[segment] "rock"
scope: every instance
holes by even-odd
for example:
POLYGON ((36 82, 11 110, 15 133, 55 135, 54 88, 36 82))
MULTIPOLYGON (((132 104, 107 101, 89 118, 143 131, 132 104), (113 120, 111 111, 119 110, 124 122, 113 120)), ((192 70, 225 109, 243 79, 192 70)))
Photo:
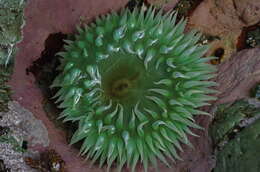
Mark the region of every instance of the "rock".
POLYGON ((174 8, 180 0, 147 0, 147 3, 159 8, 162 8, 167 11, 174 8))
MULTIPOLYGON (((203 33, 215 36, 219 36, 221 40, 228 44, 223 44, 225 51, 230 53, 226 54, 224 58, 225 60, 231 57, 231 56, 236 50, 236 46, 243 27, 247 27, 255 24, 260 21, 260 2, 257 0, 247 0, 243 1, 239 0, 205 0, 198 6, 189 18, 188 27, 191 29, 197 29, 203 32, 203 33)), ((216 45, 220 41, 212 41, 212 46, 213 52, 216 45)))
POLYGON ((260 21, 260 1, 256 0, 242 0, 244 1, 238 0, 234 0, 234 8, 235 8, 238 15, 240 19, 244 24, 246 26, 254 25, 260 21))
POLYGON ((232 55, 236 50, 237 41, 239 36, 241 32, 239 31, 237 32, 230 32, 228 33, 220 39, 213 40, 213 41, 208 44, 210 44, 210 48, 208 52, 205 54, 208 56, 215 56, 220 58, 220 60, 218 61, 222 62, 226 60, 232 56, 232 55), (223 53, 220 57, 219 54, 217 52, 219 49, 223 49, 223 53))
POLYGON ((250 89, 254 87, 258 83, 260 79, 260 48, 255 48, 251 49, 246 49, 239 52, 233 55, 232 58, 223 63, 218 66, 218 74, 216 78, 216 82, 220 85, 217 89, 221 92, 218 97, 218 100, 214 103, 219 104, 230 102, 247 97, 250 97, 250 89))
POLYGON ((36 170, 33 170, 27 166, 23 158, 26 156, 37 156, 37 153, 32 151, 31 148, 34 146, 38 146, 40 145, 44 147, 48 146, 49 142, 47 130, 43 124, 42 121, 38 120, 34 117, 32 113, 22 107, 16 102, 9 102, 9 112, 0 112, 0 125, 3 129, 3 127, 10 129, 7 133, 3 133, 0 136, 0 158, 4 163, 7 169, 9 169, 13 172, 33 172, 36 170), (22 143, 26 141, 28 144, 28 149, 24 150, 25 148, 22 147, 22 143))
POLYGON ((245 27, 256 24, 260 21, 260 2, 257 0, 247 0, 243 1, 237 0, 205 0, 197 7, 190 17, 189 22, 189 26, 193 28, 197 28, 206 33, 213 35, 223 35, 229 31, 235 31, 240 30, 245 27))
POLYGON ((8 127, 12 132, 12 136, 17 139, 18 142, 22 142, 23 140, 27 141, 29 145, 27 146, 31 147, 39 145, 46 147, 49 145, 49 141, 48 134, 46 127, 43 125, 42 121, 36 119, 32 113, 22 107, 19 103, 10 101, 8 106, 9 110, 8 112, 0 112, 0 126, 4 127, 8 127))
POLYGON ((14 150, 12 145, 7 143, 0 143, 0 158, 3 162, 5 166, 5 168, 10 170, 10 172, 37 172, 26 165, 23 159, 23 154, 22 152, 18 152, 14 150))

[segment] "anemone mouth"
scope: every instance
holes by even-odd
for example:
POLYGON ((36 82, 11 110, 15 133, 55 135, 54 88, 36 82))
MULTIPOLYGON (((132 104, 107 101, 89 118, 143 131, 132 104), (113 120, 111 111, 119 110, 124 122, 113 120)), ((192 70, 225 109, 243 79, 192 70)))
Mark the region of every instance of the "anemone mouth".
POLYGON ((140 84, 141 84, 143 78, 142 77, 143 74, 140 72, 141 66, 136 66, 139 64, 135 64, 135 67, 131 67, 132 64, 127 64, 127 62, 123 62, 125 63, 118 64, 111 66, 102 74, 100 75, 103 75, 102 83, 102 87, 104 90, 106 95, 110 98, 114 100, 118 100, 127 98, 128 97, 132 97, 131 94, 137 94, 136 91, 140 91, 142 89, 140 84))
POLYGON ((115 83, 111 84, 111 97, 123 97, 127 95, 132 87, 133 87, 130 80, 124 79, 119 80, 115 81, 115 83))
POLYGON ((146 87, 150 82, 150 78, 149 74, 145 71, 143 66, 140 60, 133 56, 129 59, 121 59, 117 61, 112 65, 107 68, 104 68, 103 72, 101 72, 102 79, 101 83, 101 87, 104 91, 104 96, 106 100, 110 99, 113 101, 129 107, 134 105, 138 100, 142 99, 147 89, 146 87))
POLYGON ((180 143, 191 145, 186 134, 196 135, 188 128, 202 128, 194 122, 193 115, 208 114, 195 108, 208 105, 207 101, 216 99, 205 94, 216 93, 207 87, 216 86, 215 82, 206 81, 214 76, 215 68, 208 63, 212 58, 201 58, 208 46, 197 46, 196 44, 201 35, 194 31, 184 35, 185 20, 175 25, 177 15, 174 11, 162 16, 162 11, 155 15, 155 9, 149 8, 145 15, 144 11, 136 9, 132 12, 125 10, 120 16, 114 13, 97 19, 96 23, 84 29, 80 29, 75 41, 66 41, 65 52, 58 53, 63 57, 61 66, 62 72, 54 81, 52 86, 61 88, 54 97, 58 97, 57 102, 61 102, 59 107, 65 108, 61 115, 65 121, 78 121, 79 127, 71 139, 71 144, 84 140, 80 151, 82 155, 86 154, 95 161, 99 159, 101 167, 106 160, 109 169, 112 162, 116 161, 120 170, 124 164, 130 164, 133 172, 139 159, 147 172, 148 161, 156 164, 155 156, 169 166, 165 156, 180 159, 175 148, 182 150, 180 143))

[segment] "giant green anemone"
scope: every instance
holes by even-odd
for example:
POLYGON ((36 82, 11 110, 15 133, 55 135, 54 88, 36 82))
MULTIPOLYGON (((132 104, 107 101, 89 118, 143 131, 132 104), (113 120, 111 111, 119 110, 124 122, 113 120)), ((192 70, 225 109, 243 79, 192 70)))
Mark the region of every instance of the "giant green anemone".
POLYGON ((146 172, 149 162, 156 166, 156 158, 169 165, 168 160, 182 159, 178 156, 178 151, 182 151, 181 144, 191 145, 186 134, 196 135, 189 128, 202 128, 194 122, 194 116, 208 113, 196 109, 207 104, 206 102, 215 98, 208 95, 216 92, 208 87, 215 86, 214 82, 207 80, 214 76, 215 68, 207 63, 212 57, 202 57, 207 50, 208 46, 197 45, 200 35, 195 30, 184 35, 185 19, 175 23, 177 15, 174 11, 163 14, 161 10, 155 14, 155 8, 150 8, 146 11, 135 9, 132 12, 126 9, 119 14, 115 13, 108 14, 96 19, 95 22, 83 28, 78 28, 78 33, 73 41, 67 40, 64 47, 65 51, 58 53, 61 57, 61 72, 53 82, 53 87, 59 87, 59 90, 55 96, 60 108, 64 109, 60 117, 67 121, 77 122, 78 127, 71 140, 71 145, 82 140, 80 154, 92 159, 94 163, 97 159, 101 166, 106 162, 108 169, 115 161, 119 170, 126 164, 134 171, 138 160, 142 163, 146 172))

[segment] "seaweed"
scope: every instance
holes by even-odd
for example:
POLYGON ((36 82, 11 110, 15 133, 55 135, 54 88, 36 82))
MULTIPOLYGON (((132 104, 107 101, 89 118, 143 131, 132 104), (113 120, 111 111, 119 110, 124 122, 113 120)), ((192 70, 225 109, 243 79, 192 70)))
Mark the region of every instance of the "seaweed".
MULTIPOLYGON (((18 152, 26 152, 27 147, 27 143, 26 141, 22 141, 20 144, 17 140, 17 139, 14 138, 14 136, 10 135, 10 128, 9 128, 5 126, 0 126, 0 143, 7 143, 12 145, 13 146, 13 150, 17 151, 18 152)), ((1 169, 0 171, 1 172, 1 169)))
POLYGON ((211 136, 215 147, 216 165, 214 172, 255 172, 260 171, 260 161, 259 157, 260 149, 260 110, 259 105, 253 104, 249 101, 245 100, 240 100, 233 103, 219 105, 216 112, 216 117, 209 130, 211 136))
POLYGON ((16 52, 16 43, 17 43, 22 40, 22 36, 21 29, 23 27, 24 23, 23 8, 24 10, 25 1, 23 0, 1 0, 0 3, 0 65, 7 65, 15 54, 16 52))
POLYGON ((13 58, 17 51, 16 44, 20 41, 22 40, 22 35, 21 28, 23 27, 24 23, 24 19, 23 10, 25 6, 25 1, 23 0, 1 0, 0 3, 0 112, 2 111, 6 112, 8 111, 7 104, 9 100, 11 100, 10 96, 11 92, 9 86, 6 85, 12 71, 13 65, 13 58))
POLYGON ((7 80, 8 81, 12 71, 12 65, 7 65, 9 66, 5 67, 2 65, 0 65, 0 112, 7 112, 8 110, 8 103, 11 99, 11 92, 10 88, 7 84, 7 80))

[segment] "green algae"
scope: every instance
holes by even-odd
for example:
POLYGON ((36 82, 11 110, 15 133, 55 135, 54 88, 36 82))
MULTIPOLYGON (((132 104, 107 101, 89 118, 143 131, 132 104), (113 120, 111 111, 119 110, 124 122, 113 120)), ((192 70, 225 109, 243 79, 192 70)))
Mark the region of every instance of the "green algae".
POLYGON ((22 34, 21 30, 24 24, 24 19, 23 10, 25 6, 25 1, 23 0, 1 0, 0 3, 0 111, 8 111, 7 104, 10 99, 10 93, 11 95, 10 89, 6 84, 10 77, 11 71, 12 73, 13 62, 12 60, 17 50, 16 45, 18 42, 22 40, 22 34))
POLYGON ((219 105, 215 115, 216 116, 210 130, 210 133, 213 137, 213 142, 218 144, 221 140, 226 139, 227 135, 231 132, 233 128, 237 125, 245 118, 251 117, 255 115, 259 112, 259 108, 254 108, 254 106, 247 103, 247 101, 241 100, 231 104, 225 104, 219 105))
POLYGON ((0 65, 0 112, 7 112, 8 110, 8 104, 9 100, 11 100, 10 94, 11 96, 11 91, 8 85, 7 86, 7 82, 9 79, 10 75, 12 71, 12 65, 8 65, 7 67, 4 67, 0 65))
POLYGON ((259 157, 260 153, 260 121, 259 117, 260 111, 259 105, 252 104, 245 100, 241 100, 231 104, 227 104, 219 105, 216 112, 216 117, 210 129, 210 134, 213 140, 215 146, 216 166, 213 172, 255 172, 260 171, 260 161, 259 157))
POLYGON ((217 158, 217 163, 214 172, 246 172, 244 171, 251 172, 259 172, 260 170, 260 160, 259 156, 260 154, 260 119, 258 119, 258 120, 238 134, 235 139, 231 140, 228 144, 226 144, 224 148, 216 154, 217 158))
POLYGON ((23 11, 25 5, 25 1, 23 0, 1 0, 0 3, 0 65, 7 65, 15 54, 16 50, 16 43, 18 43, 22 38, 21 28, 22 28, 24 24, 24 20, 23 11))
POLYGON ((20 144, 13 136, 9 135, 4 135, 0 136, 0 143, 7 143, 12 145, 14 150, 14 151, 21 152, 26 152, 26 148, 25 150, 22 146, 22 141, 20 144))

